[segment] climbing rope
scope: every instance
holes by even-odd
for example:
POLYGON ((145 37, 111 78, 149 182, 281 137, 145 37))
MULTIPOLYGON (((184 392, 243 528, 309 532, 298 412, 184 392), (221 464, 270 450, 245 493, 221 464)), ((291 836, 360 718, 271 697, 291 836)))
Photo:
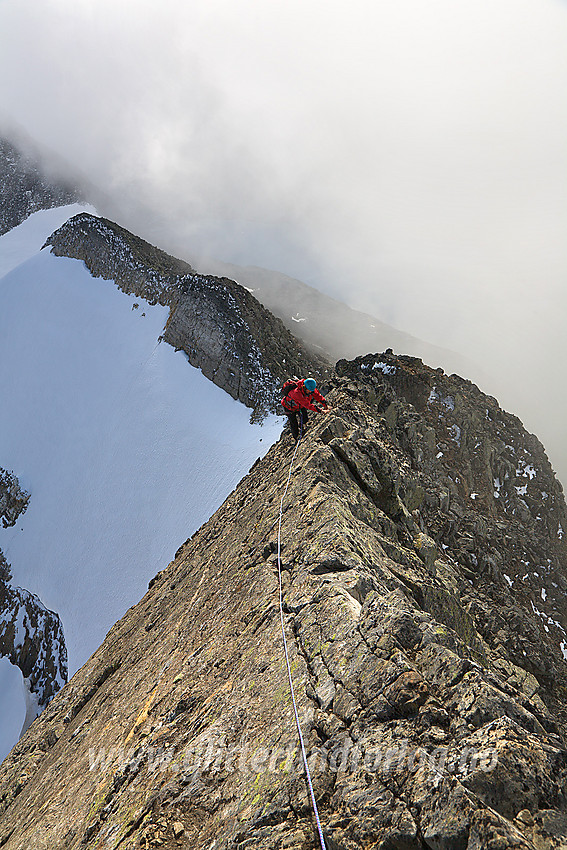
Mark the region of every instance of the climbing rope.
POLYGON ((322 850, 326 850, 326 848, 308 764, 298 711, 295 696, 284 625, 283 606, 283 596, 281 562, 281 528, 284 502, 290 482, 296 454, 303 435, 303 423, 300 417, 300 425, 301 429, 290 464, 286 485, 280 503, 277 543, 277 555, 279 590, 279 603, 281 628, 288 676, 290 689, 304 767, 322 850))

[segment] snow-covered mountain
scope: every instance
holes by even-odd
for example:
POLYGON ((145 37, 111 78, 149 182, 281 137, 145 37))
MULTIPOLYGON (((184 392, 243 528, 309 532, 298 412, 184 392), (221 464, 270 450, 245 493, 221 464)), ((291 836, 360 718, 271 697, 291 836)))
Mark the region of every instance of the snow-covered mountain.
MULTIPOLYGON (((48 235, 80 208, 76 206, 38 212, 0 239, 0 345, 0 465, 13 472, 30 496, 29 507, 14 527, 0 529, 0 546, 12 568, 13 583, 34 594, 62 619, 71 675, 89 656, 118 617, 144 593, 149 579, 173 556, 180 542, 204 523, 258 457, 264 454, 280 433, 282 420, 275 416, 251 425, 249 410, 190 366, 186 354, 159 340, 169 315, 169 308, 120 291, 112 280, 94 279, 80 260, 55 257, 48 249, 40 250, 48 235)), ((13 731, 22 724, 21 683, 3 662, 0 672, 2 729, 0 755, 4 756, 15 740, 13 731)))
POLYGON ((566 548, 567 507, 541 443, 472 383, 426 366, 418 359, 384 352, 338 363, 326 389, 331 413, 314 421, 295 453, 284 435, 254 467, 211 518, 158 574, 143 598, 115 624, 100 647, 54 699, 0 766, 0 845, 7 850, 74 848, 223 850, 320 847, 302 765, 295 717, 300 722, 324 844, 330 850, 505 850, 561 850, 567 842, 567 663, 566 548), (285 494, 279 558, 279 501, 285 494), (292 705, 286 670, 286 656, 296 697, 292 705))
POLYGON ((231 395, 253 409, 257 417, 273 409, 283 380, 295 372, 309 371, 323 374, 328 371, 329 363, 305 348, 273 314, 259 303, 246 288, 229 278, 202 274, 183 261, 169 255, 111 221, 88 214, 73 216, 46 241, 55 255, 82 260, 92 275, 114 281, 124 292, 142 297, 151 304, 161 304, 170 310, 161 338, 178 350, 183 350, 192 364, 200 368, 204 375, 231 395))
MULTIPOLYGON (((12 850, 65 846, 178 847, 308 846, 313 826, 298 772, 296 730, 282 664, 281 628, 288 632, 299 711, 329 847, 491 848, 495 846, 563 848, 567 834, 565 535, 567 512, 563 494, 540 442, 471 382, 390 350, 338 362, 334 371, 236 281, 199 272, 89 209, 76 205, 36 212, 0 238, 0 715, 0 758, 26 726, 50 703, 0 766, 0 847, 12 850), (307 369, 324 380, 331 414, 312 426, 295 455, 274 410, 281 377, 307 369), (278 514, 281 492, 289 493, 284 512, 278 514), (285 542, 279 556, 279 517, 285 542)), ((345 314, 329 304, 324 335, 309 340, 327 350, 345 314)), ((274 283, 275 299, 301 327, 311 318, 295 312, 274 283)), ((372 317, 347 317, 353 329, 372 317)))

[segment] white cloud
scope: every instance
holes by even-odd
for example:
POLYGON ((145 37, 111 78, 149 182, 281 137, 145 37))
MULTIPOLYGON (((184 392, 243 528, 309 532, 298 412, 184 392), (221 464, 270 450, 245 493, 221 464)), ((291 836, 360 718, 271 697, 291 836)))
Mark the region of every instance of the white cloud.
POLYGON ((281 236, 280 254, 291 251, 290 268, 307 267, 321 288, 433 342, 459 349, 491 370, 493 391, 551 446, 560 445, 549 420, 565 423, 566 408, 557 391, 567 352, 562 318, 566 310, 567 128, 567 5, 559 0, 430 0, 357 0, 349 4, 317 0, 161 0, 4 0, 0 6, 0 102, 5 124, 18 123, 33 137, 60 154, 107 193, 106 211, 148 238, 190 253, 205 221, 212 244, 202 246, 227 259, 243 228, 265 250, 267 234, 281 236), (219 234, 228 234, 228 248, 219 243, 219 234))

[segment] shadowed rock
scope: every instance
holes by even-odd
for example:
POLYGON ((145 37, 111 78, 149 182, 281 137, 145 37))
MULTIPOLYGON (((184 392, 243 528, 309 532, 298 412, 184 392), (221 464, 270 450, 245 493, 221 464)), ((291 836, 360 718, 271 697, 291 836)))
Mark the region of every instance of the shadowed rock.
MULTIPOLYGON (((25 730, 67 681, 67 654, 61 621, 57 614, 45 608, 37 596, 23 589, 11 585, 11 568, 0 549, 0 657, 5 657, 21 670, 24 679, 26 698, 25 730)), ((13 473, 0 468, 0 517, 5 527, 13 526, 27 508, 30 496, 21 487, 18 480, 13 473)))
POLYGON ((0 467, 0 518, 4 528, 14 526, 19 516, 24 513, 27 508, 29 500, 29 494, 23 490, 14 474, 0 467))
POLYGON ((0 582, 0 657, 5 657, 21 670, 25 683, 27 708, 24 729, 29 725, 67 681, 67 654, 61 621, 57 614, 45 608, 37 596, 23 589, 0 582))
POLYGON ((39 210, 48 209, 73 203, 81 200, 79 192, 74 188, 62 182, 46 176, 43 172, 39 162, 23 154, 7 140, 0 139, 0 236, 21 223, 30 215, 39 210))

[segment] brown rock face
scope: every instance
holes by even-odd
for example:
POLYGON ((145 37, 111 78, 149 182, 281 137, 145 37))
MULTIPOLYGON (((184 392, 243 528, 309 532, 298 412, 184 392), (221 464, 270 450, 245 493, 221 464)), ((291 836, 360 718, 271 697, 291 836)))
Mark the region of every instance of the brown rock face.
POLYGON ((46 241, 54 254, 82 260, 93 276, 114 280, 123 291, 135 294, 153 304, 159 303, 171 309, 163 335, 164 341, 185 352, 190 363, 201 370, 206 377, 261 415, 275 408, 283 381, 292 374, 316 374, 319 378, 328 372, 329 363, 307 349, 291 335, 284 325, 254 298, 249 291, 231 279, 199 274, 188 264, 165 253, 116 224, 105 219, 82 213, 69 220, 46 241))
MULTIPOLYGON (((567 612, 565 600, 565 502, 540 444, 472 384, 427 368, 419 361, 386 354, 340 363, 327 389, 332 412, 315 420, 299 447, 282 518, 284 617, 297 703, 328 850, 452 850, 560 848, 567 845, 566 663, 563 653, 567 612)), ((276 547, 279 508, 293 449, 287 432, 212 517, 153 581, 147 594, 110 632, 102 646, 51 703, 4 762, 0 771, 0 846, 7 849, 176 847, 218 850, 253 848, 317 848, 318 841, 302 771, 280 635, 276 547)))

